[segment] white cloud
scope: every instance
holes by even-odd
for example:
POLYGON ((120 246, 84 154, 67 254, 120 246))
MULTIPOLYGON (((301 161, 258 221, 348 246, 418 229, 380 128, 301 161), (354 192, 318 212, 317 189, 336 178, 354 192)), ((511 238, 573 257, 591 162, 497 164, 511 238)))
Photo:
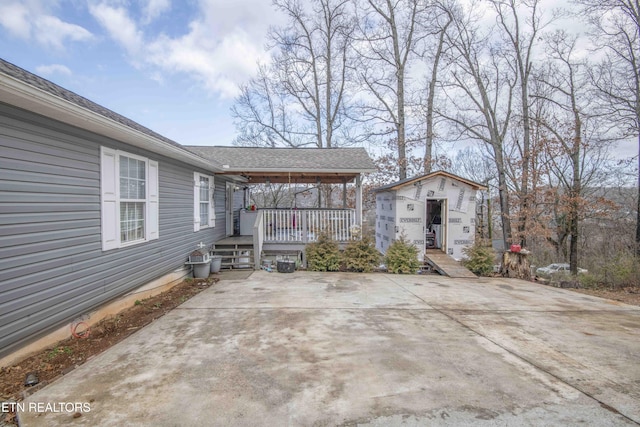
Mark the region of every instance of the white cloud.
POLYGON ((148 0, 146 4, 143 7, 143 23, 147 24, 151 22, 161 15, 171 9, 171 4, 170 0, 148 0))
POLYGON ((179 38, 171 39, 164 36, 159 38, 148 46, 150 54, 146 59, 151 63, 167 71, 187 73, 195 77, 210 91, 218 94, 224 98, 230 98, 236 96, 238 83, 246 80, 254 73, 257 61, 263 54, 258 45, 252 42, 248 35, 241 30, 225 35, 220 39, 214 39, 209 30, 203 22, 193 22, 189 33, 179 38))
MULTIPOLYGON (((93 35, 87 30, 81 26, 63 21, 48 12, 44 2, 30 1, 25 3, 8 1, 0 5, 0 23, 8 32, 17 37, 27 40, 34 40, 46 47, 64 51, 65 45, 68 41, 87 41, 92 39, 93 35)), ((49 4, 55 6, 55 2, 49 4)))
POLYGON ((141 31, 137 27, 136 23, 130 17, 126 9, 122 7, 114 7, 103 3, 89 5, 89 11, 94 17, 107 31, 113 39, 125 48, 129 55, 134 55, 138 54, 143 46, 143 36, 141 31))
POLYGON ((89 40, 93 37, 91 33, 82 27, 74 24, 70 24, 62 21, 56 17, 48 15, 43 15, 35 18, 33 26, 34 34, 34 38, 42 44, 46 46, 58 49, 63 50, 67 41, 85 41, 89 40))
POLYGON ((139 24, 132 18, 132 14, 123 7, 108 4, 103 0, 99 3, 91 5, 89 9, 91 13, 115 41, 125 48, 132 62, 137 65, 145 63, 152 68, 151 77, 157 81, 165 81, 161 74, 185 73, 198 81, 210 92, 224 98, 231 98, 238 94, 238 84, 243 83, 256 72, 256 62, 268 60, 263 48, 268 27, 275 20, 275 13, 269 2, 249 0, 200 0, 196 13, 181 35, 153 34, 151 27, 143 27, 147 20, 158 16, 172 6, 166 0, 150 0, 143 8, 139 24))
POLYGON ((52 64, 50 65, 44 65, 36 67, 36 72, 40 75, 45 76, 49 76, 55 74, 60 74, 69 76, 72 75, 71 70, 67 67, 63 65, 59 64, 52 64))
POLYGON ((0 4, 0 24, 4 27, 13 35, 25 39, 30 39, 31 28, 29 20, 29 10, 23 5, 18 3, 0 4))

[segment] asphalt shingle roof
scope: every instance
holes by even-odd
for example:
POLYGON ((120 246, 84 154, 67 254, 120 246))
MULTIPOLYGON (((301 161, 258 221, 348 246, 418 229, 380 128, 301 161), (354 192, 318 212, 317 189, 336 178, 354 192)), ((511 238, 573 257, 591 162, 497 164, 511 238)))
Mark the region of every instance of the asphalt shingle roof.
POLYGON ((30 86, 108 119, 116 122, 125 127, 139 132, 177 148, 191 155, 195 154, 212 165, 230 172, 253 172, 257 171, 274 172, 306 172, 361 173, 375 171, 375 166, 364 148, 341 148, 321 149, 299 148, 267 148, 184 146, 145 127, 140 124, 50 81, 25 70, 0 58, 0 78, 4 75, 22 82, 30 86))
POLYGON ((88 99, 79 95, 56 84, 6 61, 0 58, 0 73, 10 76, 36 88, 81 107, 135 130, 179 148, 184 149, 182 145, 151 130, 133 121, 88 99))
POLYGON ((365 149, 360 147, 352 148, 268 148, 205 146, 184 146, 189 150, 202 157, 222 164, 224 169, 241 172, 264 171, 290 171, 305 172, 322 171, 363 172, 371 172, 375 170, 375 166, 365 149))

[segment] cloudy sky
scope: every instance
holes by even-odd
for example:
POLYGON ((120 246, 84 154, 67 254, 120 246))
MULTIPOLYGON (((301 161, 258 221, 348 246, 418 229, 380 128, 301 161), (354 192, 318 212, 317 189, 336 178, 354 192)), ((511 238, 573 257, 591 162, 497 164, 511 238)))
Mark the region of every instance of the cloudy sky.
POLYGON ((0 0, 0 57, 94 101, 183 144, 204 145, 229 145, 235 133, 229 110, 238 85, 251 77, 256 68, 256 62, 264 58, 265 35, 269 25, 278 23, 279 18, 272 9, 270 1, 240 0, 0 0))
MULTIPOLYGON (((283 24, 283 18, 274 11, 269 0, 0 0, 0 57, 94 101, 185 145, 230 145, 236 132, 229 111, 240 84, 245 82, 255 73, 257 61, 266 60, 264 46, 268 26, 283 24)), ((617 147, 617 155, 623 157, 637 155, 637 145, 624 142, 617 147)), ((569 27, 575 27, 578 21, 568 21, 569 27)), ((551 5, 556 5, 558 0, 549 0, 551 5)))

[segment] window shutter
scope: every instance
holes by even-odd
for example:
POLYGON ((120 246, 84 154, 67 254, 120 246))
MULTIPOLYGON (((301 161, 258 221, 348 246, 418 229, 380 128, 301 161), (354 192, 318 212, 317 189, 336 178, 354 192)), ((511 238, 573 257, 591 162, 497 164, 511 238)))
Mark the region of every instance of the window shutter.
POLYGON ((215 227, 215 203, 214 194, 215 186, 214 177, 212 176, 211 175, 210 179, 209 198, 210 196, 209 215, 209 226, 211 227, 215 227))
POLYGON ((194 172, 194 211, 194 232, 200 231, 200 218, 199 195, 199 174, 196 172, 194 172))
POLYGON ((148 181, 147 186, 148 190, 147 205, 147 211, 146 238, 148 240, 159 239, 159 179, 158 162, 150 160, 148 170, 148 181))
POLYGON ((102 250, 105 251, 117 248, 119 245, 118 232, 119 234, 119 224, 117 200, 118 184, 118 168, 116 151, 105 147, 101 147, 100 185, 101 191, 101 222, 102 244, 102 250))

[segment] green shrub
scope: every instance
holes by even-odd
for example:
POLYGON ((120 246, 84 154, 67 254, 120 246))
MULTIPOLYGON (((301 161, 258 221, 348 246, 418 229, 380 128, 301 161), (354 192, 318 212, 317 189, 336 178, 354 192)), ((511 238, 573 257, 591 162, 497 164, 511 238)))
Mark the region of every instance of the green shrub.
POLYGON ((385 261, 388 271, 395 274, 415 274, 420 267, 420 263, 417 257, 418 253, 418 249, 412 244, 406 240, 404 236, 402 236, 392 243, 387 250, 385 257, 385 261))
POLYGON ((578 280, 581 286, 585 288, 598 288, 598 287, 601 283, 601 282, 600 278, 596 275, 592 273, 584 273, 586 274, 582 274, 578 275, 578 280))
POLYGON ((340 268, 341 260, 341 256, 338 244, 326 233, 321 233, 318 237, 317 241, 307 245, 306 250, 307 266, 310 271, 338 271, 340 268))
POLYGON ((640 264, 635 256, 629 253, 624 253, 616 256, 609 260, 603 265, 590 267, 588 273, 579 275, 579 280, 584 287, 599 287, 601 286, 615 289, 615 288, 640 286, 640 264))
POLYGON ((378 264, 380 260, 380 256, 371 237, 366 236, 361 239, 351 241, 346 247, 343 256, 346 267, 349 271, 362 272, 371 272, 378 264))
POLYGON ((484 245, 481 243, 476 243, 472 246, 464 247, 463 252, 466 257, 462 261, 462 265, 478 276, 488 276, 492 274, 495 261, 495 255, 493 249, 489 246, 484 245))

